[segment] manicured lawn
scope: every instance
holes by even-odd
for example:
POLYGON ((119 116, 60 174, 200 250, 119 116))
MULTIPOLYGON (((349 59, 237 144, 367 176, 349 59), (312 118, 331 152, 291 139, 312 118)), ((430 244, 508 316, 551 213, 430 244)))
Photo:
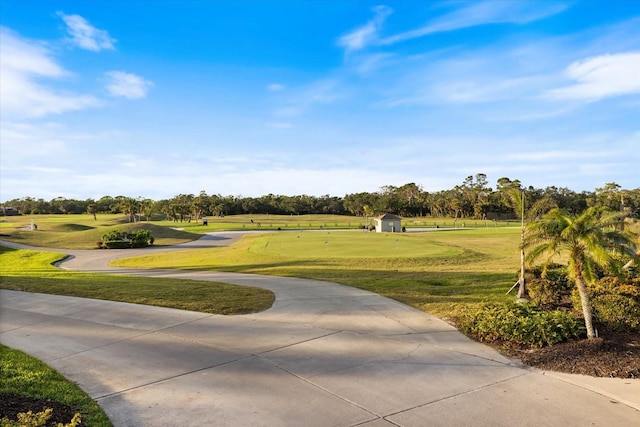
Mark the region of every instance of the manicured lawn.
POLYGON ((239 314, 256 312, 268 309, 273 304, 274 296, 270 291, 258 288, 203 281, 133 277, 74 272, 57 269, 50 264, 65 258, 64 254, 59 253, 12 249, 0 247, 0 288, 25 291, 74 296, 159 306, 217 314, 239 314))
POLYGON ((331 281, 372 291, 398 300, 441 317, 453 317, 465 310, 482 302, 506 301, 515 297, 504 295, 517 279, 519 264, 519 250, 520 229, 515 228, 481 229, 395 234, 354 232, 285 232, 244 236, 242 240, 229 247, 182 251, 170 254, 159 254, 115 261, 116 265, 129 267, 150 268, 154 267, 230 271, 300 277, 331 281))
MULTIPOLYGON (((6 217, 0 219, 0 238, 6 240, 32 246, 66 249, 93 249, 104 234, 112 230, 133 231, 142 228, 149 229, 155 239, 155 245, 173 245, 197 239, 207 232, 220 231, 257 231, 280 230, 285 231, 309 229, 310 230, 361 229, 364 225, 376 223, 371 218, 337 215, 239 215, 220 217, 207 217, 208 225, 203 225, 202 221, 178 222, 154 219, 151 223, 146 221, 130 224, 125 216, 112 214, 98 214, 95 221, 92 215, 30 215, 6 217), (37 225, 37 230, 30 230, 31 220, 37 225)), ((453 218, 408 218, 402 222, 408 228, 415 228, 456 227, 474 227, 486 229, 498 229, 514 224, 475 220, 458 220, 454 223, 453 218)))
POLYGON ((100 407, 76 385, 66 379, 56 371, 44 363, 20 351, 12 349, 0 344, 0 394, 17 394, 21 396, 53 401, 65 404, 81 414, 83 426, 106 427, 112 426, 111 422, 100 407))
POLYGON ((5 217, 0 224, 1 239, 30 246, 65 249, 94 249, 104 234, 112 230, 135 231, 142 228, 150 230, 155 239, 155 245, 161 246, 178 244, 198 239, 202 234, 172 228, 153 223, 141 222, 133 224, 128 223, 122 215, 98 215, 95 221, 92 215, 34 215, 32 216, 23 216, 5 217), (36 230, 30 230, 31 218, 37 226, 36 230))

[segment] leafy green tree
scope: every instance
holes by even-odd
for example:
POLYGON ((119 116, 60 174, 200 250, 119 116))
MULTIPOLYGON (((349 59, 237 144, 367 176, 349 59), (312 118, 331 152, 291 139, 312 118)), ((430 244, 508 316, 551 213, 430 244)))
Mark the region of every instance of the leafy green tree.
POLYGON ((522 245, 527 254, 527 261, 532 262, 541 257, 545 257, 543 273, 556 255, 564 255, 568 256, 568 274, 574 279, 580 298, 588 338, 596 337, 592 321, 592 309, 586 285, 597 279, 597 268, 614 271, 621 267, 625 260, 637 258, 636 251, 636 235, 620 230, 621 218, 620 214, 611 212, 603 208, 592 207, 577 215, 573 215, 564 210, 557 208, 553 209, 538 221, 528 224, 522 245))
POLYGON ((595 206, 602 206, 606 207, 611 210, 620 210, 624 203, 624 199, 620 197, 621 186, 614 182, 610 183, 606 183, 604 187, 595 189, 595 206))

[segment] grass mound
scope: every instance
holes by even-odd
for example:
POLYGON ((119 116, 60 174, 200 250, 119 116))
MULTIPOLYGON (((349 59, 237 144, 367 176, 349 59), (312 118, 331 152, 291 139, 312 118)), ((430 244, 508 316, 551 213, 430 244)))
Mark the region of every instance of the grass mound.
POLYGON ((91 230, 96 227, 80 224, 76 224, 70 223, 68 224, 58 224, 51 226, 51 231, 60 232, 75 232, 91 230))
POLYGON ((102 236, 111 231, 117 231, 134 232, 141 229, 149 230, 155 240, 155 245, 162 246, 174 245, 198 239, 203 235, 194 232, 184 231, 150 223, 135 223, 121 222, 119 217, 113 217, 107 222, 95 222, 94 220, 76 221, 72 223, 62 221, 69 218, 43 217, 36 220, 38 226, 37 230, 31 230, 22 223, 11 223, 13 227, 3 227, 2 239, 13 242, 38 247, 69 249, 97 249, 97 242, 102 241, 102 236))

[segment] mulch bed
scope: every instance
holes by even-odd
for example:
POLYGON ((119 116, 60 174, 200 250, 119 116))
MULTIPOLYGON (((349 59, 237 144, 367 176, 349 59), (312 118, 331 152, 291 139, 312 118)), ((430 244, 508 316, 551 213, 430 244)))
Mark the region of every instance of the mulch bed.
POLYGON ((606 332, 598 338, 565 342, 548 347, 532 350, 510 350, 510 354, 520 359, 523 364, 544 370, 599 377, 640 379, 640 333, 606 332))
MULTIPOLYGON (((0 394, 0 419, 5 418, 13 421, 17 421, 17 414, 19 413, 31 411, 35 414, 43 411, 50 407, 53 411, 49 420, 46 426, 55 426, 59 423, 66 424, 70 422, 77 411, 66 405, 54 401, 38 399, 7 394, 0 394)), ((78 426, 84 426, 81 422, 78 426)))

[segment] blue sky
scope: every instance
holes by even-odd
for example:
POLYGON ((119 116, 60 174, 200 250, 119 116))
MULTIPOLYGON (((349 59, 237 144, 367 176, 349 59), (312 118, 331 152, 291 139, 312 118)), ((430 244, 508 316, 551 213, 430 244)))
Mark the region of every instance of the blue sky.
POLYGON ((0 201, 27 196, 48 199, 60 196, 80 199, 119 195, 160 199, 183 193, 255 196, 266 194, 342 195, 413 182, 432 192, 454 187, 470 175, 485 173, 492 185, 504 176, 538 188, 552 186, 591 191, 613 181, 628 189, 640 187, 640 2, 636 1, 363 1, 56 1, 2 0, 0 7, 0 201))

